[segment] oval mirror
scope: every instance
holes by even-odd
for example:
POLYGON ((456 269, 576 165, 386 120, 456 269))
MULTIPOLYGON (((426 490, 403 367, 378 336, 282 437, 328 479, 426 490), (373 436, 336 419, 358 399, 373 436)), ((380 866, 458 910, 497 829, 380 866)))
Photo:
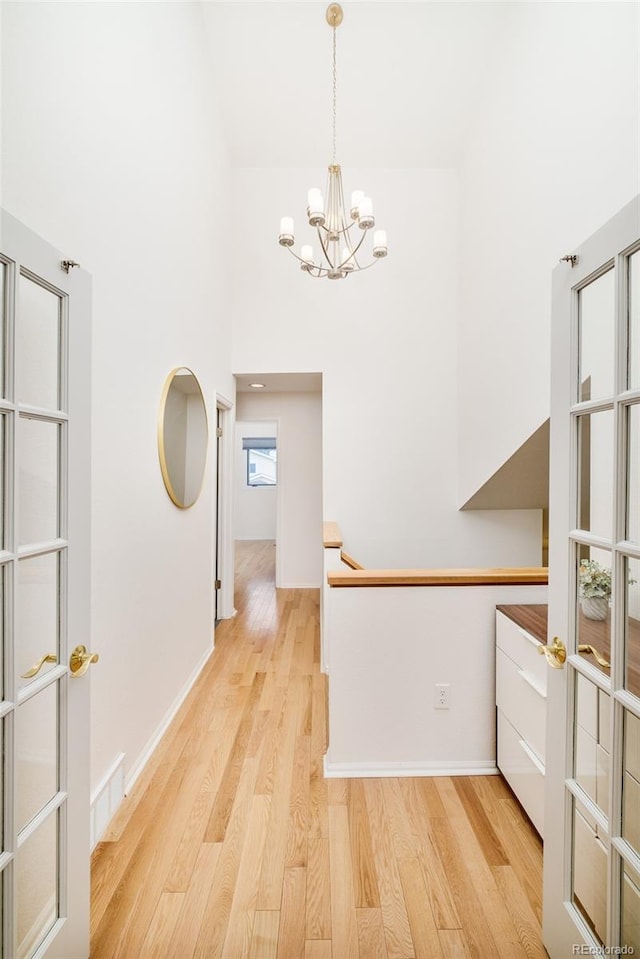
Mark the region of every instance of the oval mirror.
POLYGON ((158 447, 161 470, 165 486, 170 497, 176 506, 186 510, 195 503, 202 489, 206 465, 208 441, 208 424, 205 402, 198 380, 190 369, 182 367, 173 370, 165 381, 161 401, 158 425, 158 447))

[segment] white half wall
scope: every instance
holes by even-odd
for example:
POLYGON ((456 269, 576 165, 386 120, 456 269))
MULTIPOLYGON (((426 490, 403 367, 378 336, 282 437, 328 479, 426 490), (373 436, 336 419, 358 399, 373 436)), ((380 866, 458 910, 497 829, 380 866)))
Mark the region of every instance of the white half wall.
POLYGON ((477 586, 469 587, 400 587, 328 588, 326 599, 330 634, 329 743, 325 766, 328 776, 482 773, 495 771, 496 751, 495 672, 495 608, 497 604, 546 602, 547 586, 477 586), (450 685, 450 709, 435 709, 435 684, 450 685))
POLYGON ((247 485, 247 453, 243 448, 242 440, 246 437, 276 437, 277 441, 278 425, 276 421, 237 421, 235 426, 234 501, 234 537, 238 540, 276 540, 277 506, 277 487, 261 486, 251 487, 247 485))
MULTIPOLYGON (((314 392, 247 393, 237 393, 237 420, 275 420, 278 425, 278 461, 276 557, 276 585, 281 588, 306 587, 320 587, 323 559, 322 532, 322 394, 314 392)), ((248 490, 252 493, 265 491, 248 490)))
POLYGON ((93 380, 92 627, 87 643, 101 660, 92 670, 92 791, 97 790, 121 757, 126 778, 137 767, 213 645, 212 607, 215 443, 213 436, 203 494, 192 509, 179 511, 171 502, 162 483, 156 444, 158 410, 164 379, 175 366, 189 366, 199 378, 208 408, 210 432, 215 428, 215 393, 234 398, 234 384, 230 371, 229 290, 225 265, 228 180, 226 147, 216 115, 203 33, 201 5, 193 3, 3 3, 2 7, 2 204, 17 218, 82 265, 93 277, 93 356, 87 356, 93 380))

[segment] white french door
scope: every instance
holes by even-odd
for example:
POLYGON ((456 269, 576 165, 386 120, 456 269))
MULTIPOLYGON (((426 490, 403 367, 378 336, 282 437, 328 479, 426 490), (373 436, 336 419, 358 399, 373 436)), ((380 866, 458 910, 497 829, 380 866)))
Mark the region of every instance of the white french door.
POLYGON ((0 291, 2 354, 0 369, 0 593, 2 599, 0 729, 2 744, 2 845, 0 865, 2 931, 0 949, 3 959, 87 959, 89 950, 89 676, 85 675, 90 659, 81 648, 89 645, 90 563, 90 277, 79 268, 62 269, 61 255, 11 216, 0 213, 0 291))
POLYGON ((579 248, 574 262, 564 261, 553 275, 549 620, 547 741, 546 748, 543 936, 551 959, 580 955, 640 955, 640 196, 579 248), (566 648, 566 660, 551 647, 557 638, 566 648))

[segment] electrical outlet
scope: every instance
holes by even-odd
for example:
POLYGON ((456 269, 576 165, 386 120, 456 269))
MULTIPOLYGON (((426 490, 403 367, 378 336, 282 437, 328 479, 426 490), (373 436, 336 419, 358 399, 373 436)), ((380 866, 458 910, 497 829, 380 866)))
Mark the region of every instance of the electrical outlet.
POLYGON ((435 684, 435 695, 434 708, 439 709, 449 709, 451 704, 450 701, 450 684, 435 684))

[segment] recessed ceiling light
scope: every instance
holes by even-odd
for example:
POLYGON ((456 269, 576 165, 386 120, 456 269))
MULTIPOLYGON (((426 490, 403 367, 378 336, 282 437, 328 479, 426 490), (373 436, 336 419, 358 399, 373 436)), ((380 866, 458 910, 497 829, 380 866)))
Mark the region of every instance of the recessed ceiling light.
POLYGON ((255 382, 249 384, 250 387, 256 389, 260 389, 265 388, 265 384, 263 383, 255 382))

